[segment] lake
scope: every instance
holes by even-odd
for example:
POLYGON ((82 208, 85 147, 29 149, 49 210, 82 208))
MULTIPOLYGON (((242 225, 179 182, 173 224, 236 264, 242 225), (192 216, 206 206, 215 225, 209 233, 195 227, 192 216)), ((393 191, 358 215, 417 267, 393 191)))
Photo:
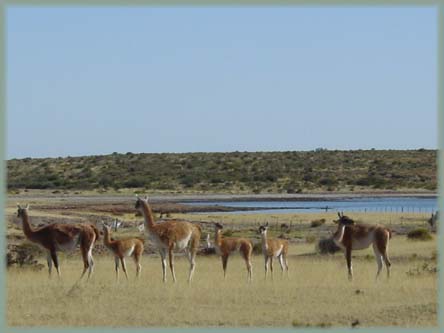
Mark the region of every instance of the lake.
MULTIPOLYGON (((257 212, 266 213, 281 213, 335 211, 354 212, 406 212, 430 214, 436 211, 438 206, 438 202, 437 198, 423 197, 368 197, 364 198, 354 198, 326 200, 302 201, 220 201, 185 202, 189 205, 215 205, 233 207, 240 207, 263 208, 263 209, 251 211, 242 211, 242 213, 253 213, 257 212)), ((229 213, 239 213, 239 211, 233 211, 229 213)))

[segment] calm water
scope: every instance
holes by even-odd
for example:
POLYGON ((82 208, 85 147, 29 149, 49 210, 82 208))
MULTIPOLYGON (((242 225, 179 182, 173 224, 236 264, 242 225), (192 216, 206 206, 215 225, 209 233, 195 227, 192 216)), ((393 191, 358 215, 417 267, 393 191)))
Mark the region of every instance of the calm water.
POLYGON ((335 211, 354 212, 412 212, 430 214, 437 210, 438 202, 436 198, 400 197, 385 197, 383 198, 363 198, 317 201, 248 201, 244 202, 232 201, 222 201, 200 202, 186 203, 192 205, 216 205, 234 207, 264 207, 259 211, 244 211, 241 213, 252 213, 256 212, 267 213, 312 212, 326 211, 326 207, 330 210, 335 211), (278 210, 274 209, 266 209, 274 207, 283 208, 278 210))

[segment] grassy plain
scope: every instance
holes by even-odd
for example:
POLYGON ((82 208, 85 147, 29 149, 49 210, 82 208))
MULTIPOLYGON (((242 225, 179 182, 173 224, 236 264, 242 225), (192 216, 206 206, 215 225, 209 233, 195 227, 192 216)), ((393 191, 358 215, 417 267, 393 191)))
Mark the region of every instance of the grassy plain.
MULTIPOLYGON (((100 241, 95 248, 96 269, 91 281, 75 285, 82 268, 79 251, 71 255, 60 254, 62 277, 48 280, 45 257, 37 258, 46 267, 40 270, 12 265, 7 269, 7 326, 22 327, 233 327, 350 327, 354 322, 359 327, 391 326, 402 327, 437 327, 436 237, 429 241, 407 241, 406 233, 414 228, 427 226, 428 213, 391 213, 387 212, 349 213, 359 222, 384 224, 395 231, 389 247, 389 253, 393 264, 391 277, 388 281, 383 271, 379 280, 375 281, 376 265, 371 249, 353 252, 354 282, 348 282, 343 253, 323 256, 315 252, 316 239, 328 236, 336 227, 331 221, 336 218, 334 212, 275 214, 254 213, 174 214, 170 217, 206 222, 222 222, 234 236, 247 236, 256 243, 260 240, 256 232, 258 224, 268 221, 271 226, 270 235, 274 237, 282 235, 290 240, 289 277, 282 277, 279 266, 275 260, 274 280, 265 280, 262 255, 253 256, 253 283, 247 283, 245 266, 239 255, 229 258, 227 279, 223 279, 221 263, 217 256, 198 256, 195 277, 191 285, 186 284, 188 262, 179 254, 176 258, 176 273, 179 281, 174 285, 169 274, 167 284, 161 283, 161 266, 159 257, 149 251, 144 255, 141 279, 135 280, 135 265, 128 259, 130 280, 126 281, 122 274, 118 284, 115 280, 113 258, 107 253, 100 241), (310 227, 311 221, 325 219, 325 223, 315 228, 310 227), (289 229, 282 228, 282 224, 289 225, 289 229)), ((101 197, 68 208, 65 203, 73 200, 59 202, 43 197, 31 202, 31 218, 35 225, 43 223, 97 222, 104 218, 111 219, 116 215, 127 224, 115 234, 116 238, 141 234, 135 228, 143 219, 133 214, 133 202, 124 203, 120 210, 101 197)), ((22 244, 26 241, 14 215, 16 198, 8 201, 6 212, 8 225, 7 238, 9 244, 22 244)), ((207 234, 213 231, 212 223, 203 224, 202 245, 207 234)))
POLYGON ((432 327, 437 325, 437 287, 436 274, 428 268, 435 267, 436 247, 435 241, 421 242, 407 240, 405 236, 394 236, 390 246, 390 254, 393 265, 391 278, 387 281, 384 271, 379 280, 375 281, 376 264, 370 249, 354 252, 355 280, 349 283, 346 276, 345 261, 342 254, 323 256, 314 254, 314 245, 305 243, 291 245, 289 262, 290 272, 289 277, 281 276, 279 265, 275 262, 274 280, 264 280, 263 258, 257 254, 253 259, 254 279, 251 284, 247 284, 245 267, 239 255, 229 259, 227 279, 223 279, 220 260, 215 256, 198 257, 195 278, 190 286, 186 282, 188 263, 183 257, 177 257, 176 273, 179 281, 173 285, 170 276, 166 284, 161 283, 161 266, 158 256, 144 256, 142 277, 136 281, 133 262, 128 262, 130 281, 125 281, 123 275, 116 284, 112 257, 107 255, 96 256, 96 269, 92 279, 73 288, 83 265, 78 257, 61 257, 62 279, 48 279, 46 269, 41 271, 19 268, 9 268, 7 275, 7 321, 9 326, 86 327, 97 326, 120 327, 187 327, 258 327, 325 326, 348 327, 357 320, 362 327, 388 326, 409 327, 432 327))

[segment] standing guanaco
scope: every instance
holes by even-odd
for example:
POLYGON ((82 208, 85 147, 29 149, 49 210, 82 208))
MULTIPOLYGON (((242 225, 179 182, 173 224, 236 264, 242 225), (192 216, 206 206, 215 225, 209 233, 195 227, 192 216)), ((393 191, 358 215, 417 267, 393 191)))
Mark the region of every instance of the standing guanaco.
POLYGON ((176 220, 170 220, 159 223, 155 223, 152 211, 148 201, 148 196, 143 199, 137 196, 135 208, 142 213, 145 219, 146 226, 149 232, 149 236, 159 251, 161 257, 163 276, 163 282, 166 282, 166 255, 168 250, 169 262, 173 281, 176 282, 174 266, 174 251, 186 250, 187 256, 190 263, 188 282, 191 282, 195 268, 195 260, 201 236, 201 230, 200 226, 194 224, 186 221, 176 220))
POLYGON ((345 250, 349 281, 353 279, 353 274, 351 258, 352 250, 357 250, 366 249, 372 244, 378 268, 376 278, 379 276, 384 260, 387 272, 387 277, 390 277, 390 269, 391 263, 388 257, 388 248, 389 240, 391 237, 391 230, 381 225, 356 224, 352 219, 338 212, 339 220, 333 221, 338 224, 338 228, 333 237, 334 242, 342 249, 345 250))
POLYGON ((287 259, 288 251, 288 241, 284 239, 271 239, 267 238, 268 222, 264 225, 259 227, 259 233, 261 234, 262 242, 262 252, 264 256, 265 262, 265 278, 267 277, 268 263, 270 263, 271 275, 273 279, 273 258, 278 258, 281 268, 282 272, 286 271, 288 274, 288 263, 287 259))
POLYGON ((144 250, 144 240, 140 238, 130 238, 115 240, 111 239, 111 227, 110 227, 103 223, 104 241, 104 245, 113 253, 115 261, 116 281, 118 280, 119 274, 119 261, 121 262, 122 268, 128 281, 128 276, 126 268, 125 257, 129 257, 133 256, 136 266, 136 277, 139 277, 141 269, 140 261, 144 250))
POLYGON ((227 264, 230 254, 238 250, 245 261, 247 269, 247 276, 250 283, 252 279, 252 267, 251 258, 252 254, 253 246, 250 240, 244 238, 224 237, 222 234, 223 225, 219 223, 215 223, 215 238, 214 245, 215 243, 216 252, 221 255, 224 274, 224 279, 226 276, 227 264))
POLYGON ((22 219, 22 225, 24 234, 29 240, 42 246, 47 252, 47 260, 49 276, 51 276, 53 262, 59 278, 61 274, 57 254, 58 251, 66 252, 74 250, 79 244, 84 266, 80 279, 82 279, 87 270, 88 272, 88 280, 93 272, 94 262, 92 255, 92 250, 95 242, 99 237, 99 231, 93 224, 63 224, 59 223, 51 224, 35 229, 31 225, 29 215, 29 204, 23 208, 17 204, 18 207, 17 216, 22 219))

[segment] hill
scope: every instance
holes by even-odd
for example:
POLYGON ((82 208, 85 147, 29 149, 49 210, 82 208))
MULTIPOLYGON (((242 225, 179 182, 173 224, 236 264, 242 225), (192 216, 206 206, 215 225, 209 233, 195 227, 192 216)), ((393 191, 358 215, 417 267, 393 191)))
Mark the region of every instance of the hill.
POLYGON ((38 158, 12 159, 7 161, 8 189, 76 189, 81 190, 102 189, 142 188, 151 190, 217 192, 256 193, 297 193, 305 191, 349 191, 383 189, 388 190, 437 190, 437 151, 424 149, 414 150, 370 150, 336 151, 318 149, 314 151, 203 153, 147 153, 135 154, 129 152, 125 154, 114 153, 109 155, 59 158, 38 158))

